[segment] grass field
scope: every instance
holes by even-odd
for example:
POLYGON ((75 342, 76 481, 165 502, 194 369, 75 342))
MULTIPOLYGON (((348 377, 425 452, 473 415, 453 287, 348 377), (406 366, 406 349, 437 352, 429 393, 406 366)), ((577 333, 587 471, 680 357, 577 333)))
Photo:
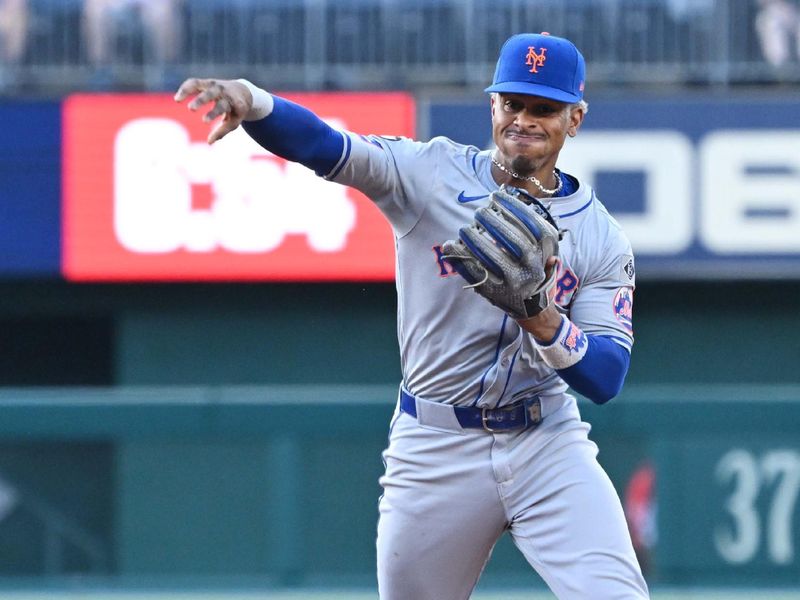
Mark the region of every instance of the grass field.
MULTIPOLYGON (((328 592, 309 590, 286 592, 269 591, 225 592, 183 592, 156 590, 152 591, 126 591, 97 589, 90 591, 57 591, 53 590, 17 591, 0 590, 1 600, 302 600, 378 600, 373 592, 353 591, 328 592)), ((800 590, 790 591, 782 591, 751 589, 745 591, 716 589, 714 590, 655 590, 652 595, 652 600, 800 600, 800 590)), ((484 591, 475 594, 472 600, 555 600, 551 594, 539 592, 527 592, 503 590, 495 592, 484 591)))

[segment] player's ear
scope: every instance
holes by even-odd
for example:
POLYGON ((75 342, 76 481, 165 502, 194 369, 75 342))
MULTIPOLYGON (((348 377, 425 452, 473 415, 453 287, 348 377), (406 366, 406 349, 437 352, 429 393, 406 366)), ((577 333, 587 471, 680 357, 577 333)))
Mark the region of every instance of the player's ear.
POLYGON ((491 116, 494 117, 496 102, 497 93, 491 93, 490 96, 490 108, 491 116))
POLYGON ((585 116, 585 109, 581 104, 577 104, 570 107, 569 121, 567 133, 570 137, 575 137, 582 123, 585 116))

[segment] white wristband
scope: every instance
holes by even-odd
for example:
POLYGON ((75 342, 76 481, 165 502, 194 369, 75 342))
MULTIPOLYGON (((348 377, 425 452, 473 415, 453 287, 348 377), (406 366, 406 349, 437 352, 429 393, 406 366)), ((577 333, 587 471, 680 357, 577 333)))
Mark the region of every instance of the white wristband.
POLYGON ((251 93, 253 99, 253 103, 251 108, 243 120, 248 121, 253 121, 260 120, 272 113, 274 106, 273 96, 264 90, 256 86, 246 79, 238 79, 237 81, 247 87, 251 93))
POLYGON ((561 315, 562 323, 553 341, 547 344, 542 344, 534 339, 537 350, 546 364, 555 369, 562 369, 572 366, 582 359, 588 349, 588 340, 585 333, 565 316, 561 315))

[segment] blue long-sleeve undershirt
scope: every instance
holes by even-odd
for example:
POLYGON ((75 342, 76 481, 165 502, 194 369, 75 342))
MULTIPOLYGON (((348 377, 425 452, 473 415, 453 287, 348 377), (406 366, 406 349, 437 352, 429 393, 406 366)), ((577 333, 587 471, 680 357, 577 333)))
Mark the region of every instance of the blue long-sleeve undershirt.
POLYGON ((277 155, 290 161, 297 162, 315 171, 317 175, 323 176, 331 172, 342 156, 344 141, 342 134, 328 125, 315 114, 306 108, 283 98, 273 95, 274 105, 272 112, 265 118, 255 121, 245 121, 242 126, 252 138, 263 147, 277 155))
POLYGON ((569 386, 574 390, 597 404, 603 404, 617 395, 621 389, 628 371, 630 360, 630 352, 609 337, 605 336, 587 334, 588 345, 587 350, 582 359, 572 366, 556 371, 569 386))

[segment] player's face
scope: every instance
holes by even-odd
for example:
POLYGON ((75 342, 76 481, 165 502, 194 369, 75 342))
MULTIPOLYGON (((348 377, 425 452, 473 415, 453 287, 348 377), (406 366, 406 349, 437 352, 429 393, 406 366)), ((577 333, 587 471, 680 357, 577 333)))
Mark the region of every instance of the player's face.
POLYGON ((518 94, 494 94, 491 99, 493 134, 493 139, 505 163, 518 173, 530 174, 544 167, 552 169, 567 136, 574 136, 583 118, 583 110, 574 109, 568 104, 537 96, 518 94))

